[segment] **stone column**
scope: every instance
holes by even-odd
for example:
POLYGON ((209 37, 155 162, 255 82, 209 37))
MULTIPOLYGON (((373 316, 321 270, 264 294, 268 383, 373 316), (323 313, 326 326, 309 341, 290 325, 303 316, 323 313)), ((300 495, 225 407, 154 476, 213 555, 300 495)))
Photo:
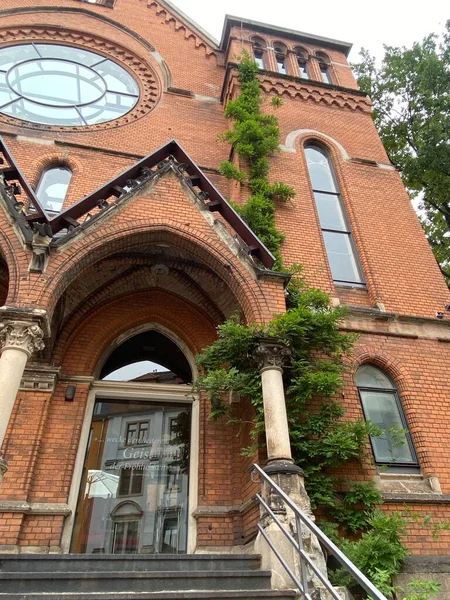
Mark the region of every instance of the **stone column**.
MULTIPOLYGON (((283 366, 291 353, 287 345, 270 338, 261 338, 254 354, 261 372, 267 452, 267 465, 264 470, 301 510, 314 520, 311 510, 309 498, 305 489, 302 469, 294 464, 292 457, 283 381, 283 366)), ((262 555, 262 567, 272 571, 272 588, 293 588, 293 582, 260 533, 255 543, 255 550, 262 555)), ((261 524, 272 542, 295 573, 301 580, 298 556, 279 528, 262 509, 261 514, 261 524)), ((281 500, 268 484, 263 481, 262 488, 262 496, 290 532, 295 533, 297 525, 295 515, 281 500)), ((303 547, 320 570, 326 574, 325 559, 317 538, 303 527, 302 534, 303 547)), ((315 598, 325 597, 323 586, 311 572, 308 576, 311 596, 315 598)))
POLYGON ((285 344, 269 339, 261 338, 254 354, 259 366, 262 380, 262 387, 265 423, 268 464, 280 463, 287 464, 293 464, 290 442, 282 374, 284 362, 290 355, 290 350, 285 344))
MULTIPOLYGON (((3 347, 0 362, 0 447, 2 445, 27 361, 34 352, 44 349, 44 333, 37 323, 31 320, 18 320, 5 318, 0 324, 0 341, 3 347)), ((0 477, 2 478, 7 469, 6 460, 0 456, 0 477)))

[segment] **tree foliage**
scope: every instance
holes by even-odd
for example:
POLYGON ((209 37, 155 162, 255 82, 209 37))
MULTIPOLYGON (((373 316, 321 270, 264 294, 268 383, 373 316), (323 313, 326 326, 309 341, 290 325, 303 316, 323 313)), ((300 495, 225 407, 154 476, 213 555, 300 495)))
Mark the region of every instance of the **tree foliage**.
POLYGON ((381 66, 377 67, 375 59, 365 49, 360 52, 361 61, 354 66, 360 87, 372 98, 374 108, 373 117, 390 159, 399 170, 403 180, 412 197, 418 199, 423 215, 421 220, 436 257, 446 278, 450 283, 450 20, 443 35, 430 34, 421 42, 415 42, 411 48, 385 46, 385 54, 381 66))

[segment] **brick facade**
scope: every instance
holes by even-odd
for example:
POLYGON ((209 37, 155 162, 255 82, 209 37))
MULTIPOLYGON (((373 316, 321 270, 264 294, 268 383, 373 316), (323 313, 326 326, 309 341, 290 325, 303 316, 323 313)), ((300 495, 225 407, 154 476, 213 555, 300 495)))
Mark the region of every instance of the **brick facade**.
MULTIPOLYGON (((45 42, 88 48, 119 63, 138 81, 141 97, 135 108, 116 121, 85 127, 38 126, 0 113, 0 133, 28 181, 35 187, 44 168, 63 164, 72 170, 72 179, 63 208, 67 208, 173 138, 179 143, 224 196, 241 203, 248 193, 246 186, 228 182, 218 173, 219 162, 228 159, 230 149, 217 138, 227 127, 223 105, 239 92, 235 60, 244 48, 251 53, 254 36, 264 40, 264 68, 260 75, 267 113, 276 110, 282 136, 281 151, 271 159, 270 177, 295 187, 295 199, 277 208, 277 224, 286 236, 282 249, 285 264, 302 263, 308 281, 351 309, 343 328, 359 333, 353 363, 349 365, 343 399, 348 417, 358 419, 362 413, 353 376, 358 366, 368 362, 382 368, 396 384, 420 462, 421 497, 406 488, 400 494, 386 474, 379 475, 386 497, 385 510, 401 509, 405 503, 440 520, 450 520, 450 449, 443 441, 450 435, 448 408, 450 385, 446 369, 450 356, 450 317, 435 318, 450 301, 450 296, 397 172, 392 168, 372 122, 370 100, 360 93, 348 64, 344 44, 273 28, 228 22, 221 46, 161 1, 3 0, 0 9, 0 48, 20 43, 45 42), (309 141, 321 142, 331 157, 367 286, 363 288, 334 285, 310 185, 303 147, 309 141), (277 75, 273 46, 285 44, 287 75, 277 75), (307 54, 310 80, 301 79, 295 52, 298 47, 307 54), (322 83, 318 55, 325 53, 332 84, 322 83), (274 110, 269 101, 274 95, 283 99, 282 106, 274 110)), ((233 237, 233 228, 219 215, 212 217, 174 172, 167 172, 156 181, 142 186, 108 214, 68 242, 52 250, 44 272, 30 272, 31 249, 2 201, 0 212, 0 304, 8 307, 46 310, 49 328, 45 349, 32 359, 31 369, 35 374, 50 368, 56 371, 55 384, 46 389, 20 387, 2 450, 10 465, 0 491, 0 549, 60 551, 73 480, 90 391, 114 342, 128 332, 154 322, 169 331, 194 355, 216 338, 215 327, 236 312, 244 322, 266 322, 285 309, 284 279, 258 270, 233 237), (76 381, 75 401, 65 402, 66 387, 76 381)), ((197 546, 233 546, 252 540, 258 513, 252 499, 256 489, 247 470, 255 459, 240 456, 240 447, 247 445, 249 432, 208 420, 209 402, 200 398, 197 527, 197 546)), ((445 554, 450 532, 442 532, 438 541, 415 525, 407 543, 415 554, 445 554)), ((360 480, 378 476, 371 459, 351 471, 360 480)), ((234 407, 238 417, 251 418, 251 406, 244 400, 234 407)))

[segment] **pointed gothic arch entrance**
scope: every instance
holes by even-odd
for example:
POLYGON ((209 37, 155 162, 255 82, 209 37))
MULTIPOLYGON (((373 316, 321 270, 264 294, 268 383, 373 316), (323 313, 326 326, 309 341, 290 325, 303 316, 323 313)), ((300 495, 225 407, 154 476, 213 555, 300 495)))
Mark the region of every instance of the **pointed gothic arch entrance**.
POLYGON ((67 525, 64 537, 67 550, 73 553, 102 554, 121 554, 184 553, 195 548, 195 520, 191 516, 197 504, 198 452, 198 404, 189 384, 196 378, 195 360, 187 347, 170 331, 155 323, 138 327, 118 337, 100 361, 90 395, 79 448, 71 494, 74 516, 67 525), (135 366, 147 364, 153 367, 147 375, 134 377, 135 366), (107 380, 108 375, 120 372, 122 381, 107 380))

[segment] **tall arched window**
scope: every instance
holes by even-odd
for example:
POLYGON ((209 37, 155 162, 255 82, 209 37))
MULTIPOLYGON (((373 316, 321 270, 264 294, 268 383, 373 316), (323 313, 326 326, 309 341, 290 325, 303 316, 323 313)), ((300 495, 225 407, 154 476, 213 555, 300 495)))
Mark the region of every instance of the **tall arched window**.
POLYGON ((323 53, 318 53, 316 54, 318 61, 322 79, 324 83, 332 84, 333 82, 331 77, 330 68, 330 62, 328 57, 323 53))
POLYGON ((277 67, 278 72, 282 74, 287 74, 287 65, 286 60, 287 50, 285 45, 280 43, 274 43, 274 50, 276 59, 277 67))
POLYGON ((255 61, 257 64, 259 69, 265 69, 264 58, 264 51, 266 46, 265 41, 261 38, 256 37, 252 39, 253 47, 253 52, 255 61))
POLYGON ((377 425, 383 432, 381 436, 371 436, 371 443, 376 465, 385 465, 391 470, 418 469, 418 460, 403 411, 396 386, 384 372, 371 364, 363 364, 356 373, 356 382, 364 413, 365 419, 377 425))
POLYGON ((319 146, 313 145, 308 145, 305 150, 310 179, 312 187, 328 258, 333 278, 336 284, 363 286, 365 285, 361 267, 358 259, 351 232, 345 213, 335 175, 327 152, 319 146))
POLYGON ((45 170, 42 174, 36 190, 36 195, 43 209, 48 212, 55 213, 60 213, 67 194, 68 189, 72 176, 72 172, 69 168, 62 166, 56 166, 45 170))
POLYGON ((308 53, 302 48, 298 47, 294 49, 295 53, 300 76, 302 78, 309 79, 308 66, 307 68, 308 53))

